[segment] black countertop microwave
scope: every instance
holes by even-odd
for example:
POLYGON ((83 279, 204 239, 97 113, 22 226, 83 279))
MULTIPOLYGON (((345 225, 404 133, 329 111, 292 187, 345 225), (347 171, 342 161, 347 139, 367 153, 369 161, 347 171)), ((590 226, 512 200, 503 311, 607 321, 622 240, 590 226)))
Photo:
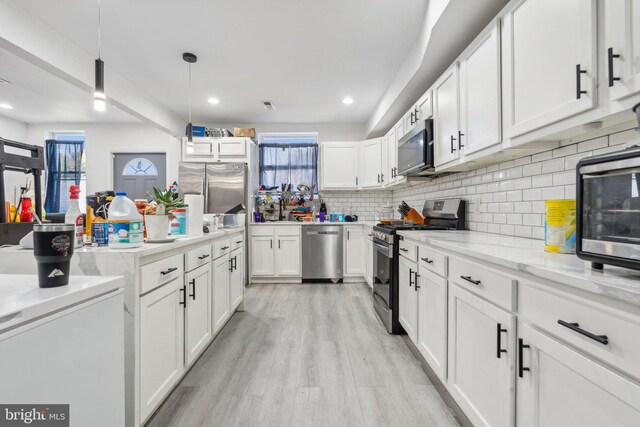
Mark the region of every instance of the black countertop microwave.
POLYGON ((635 146, 626 150, 582 159, 577 166, 577 179, 576 228, 577 234, 576 253, 579 258, 592 262, 593 268, 602 269, 604 264, 613 265, 640 270, 640 147, 635 146))
POLYGON ((408 176, 422 176, 435 174, 434 161, 433 119, 427 119, 417 123, 413 129, 399 140, 398 145, 398 167, 397 174, 408 176))

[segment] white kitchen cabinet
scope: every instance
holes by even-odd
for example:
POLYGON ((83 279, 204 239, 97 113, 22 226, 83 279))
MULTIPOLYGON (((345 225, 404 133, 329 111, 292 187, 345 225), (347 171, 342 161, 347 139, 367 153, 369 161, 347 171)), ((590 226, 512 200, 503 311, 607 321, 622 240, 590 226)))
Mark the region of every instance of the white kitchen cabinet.
POLYGON ((461 131, 458 135, 458 148, 462 150, 465 155, 502 143, 501 128, 501 97, 500 22, 496 19, 470 46, 463 54, 459 62, 460 108, 460 127, 461 131))
POLYGON ((248 138, 238 137, 226 137, 217 139, 216 143, 218 156, 221 158, 226 157, 242 157, 246 156, 247 148, 248 138))
POLYGON ((231 267, 231 261, 228 254, 218 258, 213 261, 213 275, 212 294, 213 298, 212 303, 212 330, 214 335, 222 328, 230 316, 229 297, 229 279, 231 267))
POLYGON ((433 89, 434 148, 435 164, 436 168, 459 158, 459 108, 458 85, 458 66, 455 62, 435 83, 433 89))
POLYGON ((384 173, 382 167, 382 142, 380 137, 362 142, 361 153, 362 158, 360 164, 362 170, 360 173, 361 180, 360 184, 362 188, 378 188, 382 186, 382 174, 384 173))
POLYGON ((294 277, 300 277, 302 273, 301 268, 301 243, 300 236, 277 236, 274 245, 276 247, 275 268, 275 275, 283 277, 293 276, 294 277))
POLYGON ((405 135, 411 131, 414 127, 417 122, 416 118, 418 111, 417 106, 413 105, 410 110, 406 112, 402 119, 403 125, 403 133, 401 137, 405 135))
POLYGON ((395 126, 390 129, 386 135, 387 143, 387 152, 386 185, 389 186, 395 184, 397 179, 396 175, 397 173, 397 142, 395 130, 395 126))
POLYGON ((275 266, 275 250, 273 244, 273 236, 252 236, 251 241, 251 276, 274 276, 276 271, 275 266))
POLYGON ((184 370, 184 306, 187 295, 182 277, 166 284, 140 297, 140 350, 139 354, 140 378, 140 419, 145 420, 170 391, 181 376, 184 370))
POLYGON ((432 117, 433 113, 432 96, 432 92, 430 88, 421 97, 416 104, 416 122, 428 119, 428 118, 432 117))
POLYGON ((521 356, 518 361, 517 402, 517 413, 518 427, 563 426, 599 427, 604 426, 640 426, 640 385, 619 374, 608 369, 557 340, 522 323, 519 329, 518 352, 521 356))
POLYGON ((605 57, 605 78, 610 100, 617 100, 636 93, 640 91, 640 30, 640 4, 633 0, 606 0, 601 3, 604 8, 604 51, 599 53, 605 57))
POLYGON ((231 266, 229 290, 230 298, 230 309, 232 313, 242 301, 244 293, 244 277, 245 273, 244 262, 244 249, 240 247, 230 253, 231 266))
POLYGON ((185 363, 188 367, 195 361, 202 351, 206 348, 212 337, 211 308, 211 263, 207 263, 185 274, 186 290, 185 336, 185 363))
POLYGON ((475 426, 512 426, 514 422, 515 404, 514 384, 515 380, 515 316, 508 312, 474 295, 455 284, 450 283, 448 302, 448 386, 450 393, 475 426))
POLYGON ((505 17, 505 30, 503 46, 504 62, 506 66, 505 93, 510 103, 506 109, 510 118, 507 125, 509 137, 518 136, 593 108, 596 104, 597 63, 596 58, 596 0, 522 0, 505 17))
POLYGON ((374 248, 370 230, 365 237, 365 267, 366 265, 365 272, 365 279, 371 288, 373 285, 373 266, 374 248))
POLYGON ((399 256, 399 263, 398 285, 399 321, 404 328, 409 338, 415 343, 417 342, 418 324, 418 293, 416 287, 416 280, 418 273, 418 267, 416 263, 403 256, 399 256))
POLYGON ((322 190, 348 190, 359 188, 359 154, 360 142, 323 142, 321 145, 321 152, 320 165, 322 190))
POLYGON ((429 365, 442 381, 446 383, 447 371, 447 281, 426 268, 420 266, 418 281, 418 308, 417 339, 416 346, 429 365))
POLYGON ((249 152, 249 144, 254 144, 250 138, 242 137, 224 137, 220 138, 206 137, 194 137, 191 143, 186 137, 182 139, 182 161, 189 162, 230 162, 247 161, 249 152))
POLYGON ((344 276, 357 276, 364 277, 365 271, 365 244, 363 228, 360 226, 344 226, 345 251, 344 268, 344 276))

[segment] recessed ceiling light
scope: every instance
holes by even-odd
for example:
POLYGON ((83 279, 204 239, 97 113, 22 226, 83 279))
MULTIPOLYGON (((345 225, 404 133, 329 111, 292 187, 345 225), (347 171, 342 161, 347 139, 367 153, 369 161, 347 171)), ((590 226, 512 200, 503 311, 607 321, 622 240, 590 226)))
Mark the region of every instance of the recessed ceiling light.
POLYGON ((208 101, 208 103, 215 105, 219 104, 220 103, 219 99, 215 98, 209 98, 208 101))
POLYGON ((8 109, 13 109, 13 106, 7 103, 0 103, 0 108, 10 110, 8 109))
POLYGON ((345 97, 344 99, 343 97, 342 103, 348 105, 353 103, 354 102, 353 98, 349 97, 345 97))

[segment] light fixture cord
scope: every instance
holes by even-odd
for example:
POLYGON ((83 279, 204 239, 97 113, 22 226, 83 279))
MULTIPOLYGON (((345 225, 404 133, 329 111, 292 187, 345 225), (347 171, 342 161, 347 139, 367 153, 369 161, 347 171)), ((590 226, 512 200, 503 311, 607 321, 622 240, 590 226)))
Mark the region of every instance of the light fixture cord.
POLYGON ((192 121, 192 96, 191 92, 192 88, 192 82, 191 63, 189 63, 189 123, 193 122, 192 121))
POLYGON ((98 57, 100 60, 101 56, 101 0, 98 0, 98 57))

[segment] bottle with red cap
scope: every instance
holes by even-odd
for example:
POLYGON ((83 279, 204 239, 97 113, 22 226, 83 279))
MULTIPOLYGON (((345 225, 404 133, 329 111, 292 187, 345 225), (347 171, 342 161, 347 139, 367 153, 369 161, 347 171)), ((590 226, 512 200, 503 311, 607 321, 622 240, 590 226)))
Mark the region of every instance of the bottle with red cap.
POLYGON ((82 213, 79 206, 79 199, 80 189, 78 185, 70 185, 70 197, 68 209, 65 216, 65 223, 70 224, 75 226, 75 232, 74 247, 80 247, 84 245, 84 222, 82 213))

